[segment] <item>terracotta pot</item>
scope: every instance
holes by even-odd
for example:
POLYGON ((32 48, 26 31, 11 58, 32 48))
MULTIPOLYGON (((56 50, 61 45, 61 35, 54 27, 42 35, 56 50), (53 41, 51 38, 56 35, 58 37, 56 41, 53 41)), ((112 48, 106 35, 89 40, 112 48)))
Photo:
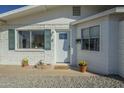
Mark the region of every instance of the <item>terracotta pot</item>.
POLYGON ((86 72, 87 70, 87 66, 80 66, 80 72, 86 72))
POLYGON ((27 63, 22 62, 22 67, 25 67, 30 65, 27 63))

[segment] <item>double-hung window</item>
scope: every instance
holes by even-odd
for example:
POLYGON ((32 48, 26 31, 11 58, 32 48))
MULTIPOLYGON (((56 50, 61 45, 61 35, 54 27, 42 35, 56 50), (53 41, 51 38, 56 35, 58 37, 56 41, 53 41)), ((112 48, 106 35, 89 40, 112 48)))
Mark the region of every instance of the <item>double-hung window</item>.
POLYGON ((96 51, 99 51, 100 49, 100 26, 98 25, 96 26, 90 27, 82 29, 81 31, 82 45, 82 50, 96 51))
POLYGON ((18 31, 18 44, 17 48, 22 49, 44 49, 44 30, 42 31, 18 31))

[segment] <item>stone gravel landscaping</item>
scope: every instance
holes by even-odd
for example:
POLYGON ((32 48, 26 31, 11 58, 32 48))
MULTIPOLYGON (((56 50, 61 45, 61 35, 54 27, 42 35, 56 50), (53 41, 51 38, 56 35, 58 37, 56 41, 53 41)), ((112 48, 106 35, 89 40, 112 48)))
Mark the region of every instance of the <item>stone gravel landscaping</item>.
POLYGON ((62 70, 50 71, 52 70, 44 71, 32 69, 28 69, 14 68, 16 69, 11 68, 5 69, 5 67, 0 67, 0 87, 3 88, 102 88, 106 87, 107 88, 111 87, 114 88, 119 87, 124 88, 124 78, 122 78, 118 76, 103 76, 95 74, 90 74, 84 73, 84 74, 77 71, 69 70, 62 70))
POLYGON ((116 88, 116 87, 120 87, 124 88, 124 81, 118 80, 112 78, 100 76, 92 76, 90 77, 84 76, 85 77, 81 76, 42 76, 36 77, 32 76, 28 77, 30 76, 24 76, 22 77, 0 77, 0 87, 5 87, 9 88, 7 87, 16 88, 100 88, 98 87, 102 88, 107 87, 107 88, 111 87, 116 88))

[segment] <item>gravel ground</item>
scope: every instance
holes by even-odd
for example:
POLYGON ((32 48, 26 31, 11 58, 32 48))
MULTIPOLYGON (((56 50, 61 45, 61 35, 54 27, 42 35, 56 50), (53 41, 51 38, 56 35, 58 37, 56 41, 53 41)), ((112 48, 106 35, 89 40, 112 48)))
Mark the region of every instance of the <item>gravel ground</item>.
POLYGON ((85 88, 95 88, 99 87, 101 88, 108 87, 106 88, 111 87, 115 88, 118 87, 124 88, 124 81, 123 81, 124 79, 117 76, 109 76, 111 77, 102 76, 96 75, 98 76, 88 76, 90 77, 86 76, 37 76, 29 75, 31 76, 25 75, 26 76, 22 75, 24 76, 4 77, 0 76, 0 85, 1 89, 2 87, 11 88, 9 87, 14 88, 82 88, 80 87, 85 88))
POLYGON ((69 70, 65 70, 57 71, 58 70, 52 71, 46 71, 27 69, 23 69, 13 68, 14 67, 6 69, 6 67, 0 67, 0 87, 3 88, 106 88, 104 87, 109 88, 109 87, 112 88, 124 88, 124 78, 122 78, 118 76, 105 76, 94 74, 86 74, 88 73, 83 74, 78 71, 69 70))
POLYGON ((22 88, 100 88, 98 87, 102 88, 106 87, 107 88, 111 87, 114 88, 119 87, 117 88, 121 87, 124 88, 124 82, 122 81, 117 80, 105 77, 98 76, 94 77, 88 77, 84 76, 86 77, 76 76, 78 77, 74 76, 44 76, 34 77, 30 77, 24 76, 26 77, 8 77, 10 78, 6 77, 2 78, 1 76, 0 81, 0 87, 3 87, 20 88, 24 87, 22 88))

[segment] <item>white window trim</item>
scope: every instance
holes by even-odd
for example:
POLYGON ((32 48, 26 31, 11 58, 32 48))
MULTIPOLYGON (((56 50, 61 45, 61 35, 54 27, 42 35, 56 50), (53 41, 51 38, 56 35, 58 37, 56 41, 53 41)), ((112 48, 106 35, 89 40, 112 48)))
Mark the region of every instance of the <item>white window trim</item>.
MULTIPOLYGON (((41 48, 39 49, 31 48, 27 49, 29 48, 23 49, 18 48, 18 31, 29 31, 29 29, 20 29, 15 29, 15 51, 19 51, 17 52, 21 51, 24 52, 22 51, 27 52, 39 52, 44 51, 46 50, 41 48)), ((45 30, 43 29, 30 29, 31 30, 45 30)))

